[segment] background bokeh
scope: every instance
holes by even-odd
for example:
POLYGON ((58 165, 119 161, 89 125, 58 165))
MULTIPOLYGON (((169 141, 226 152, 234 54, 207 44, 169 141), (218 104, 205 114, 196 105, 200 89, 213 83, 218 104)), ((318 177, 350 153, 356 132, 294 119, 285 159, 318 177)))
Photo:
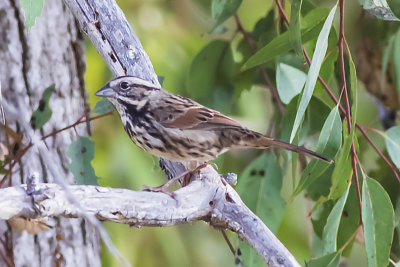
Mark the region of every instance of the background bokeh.
MULTIPOLYGON (((165 77, 163 87, 169 91, 186 96, 192 96, 191 88, 187 86, 188 69, 196 54, 214 38, 231 40, 236 27, 232 18, 225 23, 226 32, 222 34, 211 33, 212 25, 210 11, 211 1, 165 0, 140 1, 136 0, 121 0, 117 1, 148 54, 158 75, 165 77)), ((132 228, 128 226, 110 223, 104 223, 115 245, 134 266, 234 266, 234 259, 220 232, 201 222, 191 224, 165 228, 132 228)), ((164 174, 160 170, 156 158, 142 151, 133 144, 125 133, 118 116, 115 114, 93 122, 95 127, 92 139, 96 141, 95 156, 93 163, 97 176, 101 177, 99 184, 103 186, 118 187, 140 190, 142 185, 155 186, 165 182, 164 174)), ((262 132, 266 132, 270 119, 271 100, 268 89, 261 82, 238 94, 232 90, 223 96, 209 95, 214 101, 206 104, 218 109, 232 116, 250 128, 262 132)), ((277 236, 302 264, 312 256, 309 247, 311 228, 308 214, 312 205, 301 195, 289 202, 289 198, 292 188, 290 170, 285 176, 282 194, 287 202, 283 220, 279 227, 277 236)), ((90 42, 86 40, 87 71, 85 76, 89 97, 89 101, 92 108, 99 99, 94 93, 112 78, 112 74, 90 42)), ((254 23, 267 14, 270 8, 275 8, 274 1, 244 0, 238 12, 245 29, 250 30, 254 27, 254 23)), ((261 151, 230 152, 216 160, 220 172, 236 172, 240 175, 248 163, 259 155, 261 151)), ((360 85, 360 113, 366 112, 367 116, 360 116, 360 122, 379 128, 376 109, 362 87, 360 85)), ((357 43, 358 37, 356 20, 361 10, 355 0, 355 4, 349 3, 347 12, 353 16, 346 16, 348 42, 352 49, 357 43)), ((347 266, 366 266, 366 256, 361 244, 356 243, 347 266)), ((102 254, 103 266, 119 266, 119 264, 103 245, 102 254)), ((318 1, 319 5, 332 6, 334 1, 318 1)), ((232 241, 237 242, 235 235, 229 234, 232 241)))

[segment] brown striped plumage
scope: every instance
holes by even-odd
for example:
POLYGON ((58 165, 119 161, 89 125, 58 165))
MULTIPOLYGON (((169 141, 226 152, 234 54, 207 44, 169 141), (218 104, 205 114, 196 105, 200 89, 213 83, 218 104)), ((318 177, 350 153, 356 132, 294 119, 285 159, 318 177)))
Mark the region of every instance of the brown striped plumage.
POLYGON ((98 91, 96 95, 108 98, 118 111, 127 133, 136 145, 152 154, 172 161, 183 162, 202 162, 211 160, 230 149, 241 149, 248 148, 265 149, 269 147, 277 147, 312 156, 330 162, 324 157, 307 149, 280 141, 245 128, 236 121, 214 110, 205 107, 190 99, 170 93, 144 80, 129 76, 123 76, 110 81, 105 87, 98 91))

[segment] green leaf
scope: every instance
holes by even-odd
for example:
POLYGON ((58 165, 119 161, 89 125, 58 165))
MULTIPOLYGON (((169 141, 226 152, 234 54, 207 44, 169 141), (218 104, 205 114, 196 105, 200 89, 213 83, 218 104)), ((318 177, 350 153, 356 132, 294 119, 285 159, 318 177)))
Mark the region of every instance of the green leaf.
POLYGON ((351 146, 354 140, 357 140, 357 136, 355 134, 355 125, 357 118, 357 80, 356 69, 354 63, 350 57, 348 61, 349 67, 349 73, 350 74, 346 73, 346 77, 350 76, 350 80, 351 104, 351 109, 352 127, 350 132, 348 135, 348 129, 343 129, 344 141, 344 145, 343 145, 337 160, 335 164, 335 168, 332 177, 332 186, 330 192, 329 198, 337 199, 342 195, 351 179, 352 170, 351 163, 351 151, 350 153, 351 146))
POLYGON ((397 18, 400 18, 400 1, 396 0, 388 0, 387 3, 389 6, 391 10, 397 18))
POLYGON ((217 77, 218 72, 218 68, 224 56, 225 51, 228 49, 229 45, 228 41, 220 40, 213 40, 202 49, 196 56, 192 62, 189 71, 187 82, 187 88, 189 88, 189 94, 197 100, 205 99, 209 99, 212 94, 215 84, 217 77))
POLYGON ((312 261, 307 262, 306 267, 335 267, 339 265, 340 257, 340 253, 338 252, 334 252, 332 253, 319 258, 311 260, 312 261))
POLYGON ((314 207, 313 210, 311 220, 313 226, 314 232, 314 234, 320 239, 322 250, 321 248, 321 252, 318 256, 322 256, 323 250, 323 245, 322 241, 323 231, 327 222, 327 219, 331 212, 334 206, 333 200, 332 202, 328 200, 314 207))
POLYGON ((366 177, 363 182, 362 197, 362 218, 364 226, 364 235, 369 267, 375 267, 387 266, 389 263, 390 248, 392 243, 394 227, 394 210, 390 198, 382 186, 372 178, 366 177))
MULTIPOLYGON (((317 147, 316 151, 321 154, 329 158, 334 158, 341 146, 342 142, 342 131, 341 120, 340 115, 338 109, 338 105, 332 109, 325 122, 318 140, 317 147)), ((296 189, 292 195, 296 195, 309 186, 317 179, 327 170, 330 165, 322 160, 312 159, 303 172, 298 185, 296 189)))
POLYGON ((235 266, 242 267, 247 267, 245 266, 252 267, 265 267, 265 263, 264 261, 254 248, 253 248, 245 242, 241 241, 239 241, 239 250, 241 251, 241 255, 242 261, 245 265, 237 265, 235 266))
MULTIPOLYGON (((292 48, 290 40, 290 35, 289 31, 288 31, 276 37, 270 42, 266 45, 260 49, 251 57, 247 61, 242 67, 242 71, 249 69, 254 67, 268 62, 274 59, 279 55, 290 50, 292 48)), ((301 29, 301 37, 303 44, 313 39, 317 36, 320 31, 325 20, 327 15, 327 10, 324 8, 316 8, 307 14, 302 21, 301 29)))
POLYGON ((242 198, 242 199, 251 210, 263 220, 272 232, 276 232, 281 221, 283 214, 285 204, 280 192, 282 188, 282 184, 283 174, 278 160, 275 155, 263 153, 261 156, 256 159, 248 166, 240 177, 237 187, 237 190, 242 198))
POLYGON ((280 98, 284 104, 288 104, 291 100, 294 97, 300 93, 303 87, 307 77, 305 73, 289 65, 283 63, 279 63, 277 67, 276 78, 277 88, 280 98))
POLYGON ((348 132, 347 127, 343 127, 344 142, 337 159, 335 162, 334 170, 331 179, 332 183, 329 196, 330 199, 336 199, 340 197, 346 189, 347 185, 350 181, 352 172, 351 165, 351 155, 350 151, 353 138, 355 132, 355 128, 353 127, 349 135, 348 132))
POLYGON ((43 8, 44 0, 21 0, 20 3, 22 8, 24 12, 25 23, 27 28, 27 31, 30 32, 30 29, 34 26, 36 18, 40 16, 43 8))
POLYGON ((52 111, 49 106, 49 101, 51 96, 55 90, 55 84, 53 84, 48 87, 45 90, 42 95, 42 97, 39 103, 37 110, 32 114, 30 122, 33 128, 36 129, 41 129, 46 122, 51 118, 52 112, 52 111))
POLYGON ((113 110, 114 107, 110 101, 105 98, 101 98, 96 104, 94 110, 92 111, 98 114, 103 114, 108 112, 112 110, 113 110))
MULTIPOLYGON (((398 92, 400 93, 400 28, 395 35, 394 48, 394 58, 395 72, 396 72, 395 76, 397 77, 396 82, 396 87, 398 92)), ((384 75, 383 77, 385 77, 384 75)), ((399 3, 400 5, 400 2, 399 3)))
POLYGON ((360 213, 358 196, 357 189, 355 183, 351 183, 350 188, 345 206, 341 217, 337 239, 337 247, 341 250, 342 256, 350 256, 351 249, 354 243, 354 239, 348 243, 349 239, 353 237, 354 232, 357 230, 360 225, 360 213), (343 250, 343 248, 346 243, 346 246, 343 250))
POLYGON ((337 5, 335 5, 330 12, 318 37, 316 45, 316 48, 314 52, 313 57, 307 78, 306 84, 302 95, 292 131, 290 139, 291 143, 296 134, 304 115, 305 111, 312 96, 321 65, 326 53, 328 42, 328 38, 333 19, 336 9, 337 5))
POLYGON ((72 161, 69 165, 69 170, 74 174, 75 182, 78 184, 95 185, 99 184, 97 182, 98 178, 95 174, 95 172, 91 164, 91 162, 94 156, 94 142, 89 139, 90 138, 79 136, 77 141, 72 142, 68 149, 68 155, 72 161))
POLYGON ((304 57, 302 49, 301 33, 300 18, 300 12, 302 4, 302 0, 293 0, 291 6, 290 22, 289 29, 289 36, 291 44, 294 50, 299 57, 302 58, 304 57))
POLYGON ((392 160, 399 169, 400 167, 400 126, 394 126, 387 130, 384 136, 386 144, 387 150, 392 160))
POLYGON ((327 222, 325 226, 323 231, 324 253, 325 254, 331 253, 337 251, 337 238, 339 227, 340 222, 342 217, 344 207, 347 200, 348 195, 350 186, 343 194, 341 198, 336 203, 327 219, 327 222))
POLYGON ((242 1, 243 0, 212 0, 211 8, 212 18, 214 22, 214 26, 213 27, 214 29, 221 24, 230 17, 234 15, 239 7, 242 1))
POLYGON ((357 110, 358 106, 357 101, 357 91, 358 93, 357 85, 358 87, 357 80, 356 68, 351 56, 348 61, 349 66, 350 80, 351 103, 351 108, 350 113, 351 111, 352 124, 352 128, 355 128, 355 126, 357 118, 357 110))
POLYGON ((386 1, 387 0, 358 0, 359 2, 367 12, 375 16, 380 19, 385 20, 390 20, 399 21, 399 20, 393 13, 386 1))

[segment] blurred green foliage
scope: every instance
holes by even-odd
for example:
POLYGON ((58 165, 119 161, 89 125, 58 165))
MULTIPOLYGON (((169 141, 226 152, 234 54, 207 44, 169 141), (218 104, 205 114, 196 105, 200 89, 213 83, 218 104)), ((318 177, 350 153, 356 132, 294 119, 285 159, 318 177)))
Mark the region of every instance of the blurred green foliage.
MULTIPOLYGON (((263 78, 257 68, 241 71, 242 65, 252 56, 251 48, 241 35, 237 33, 235 20, 230 18, 212 31, 214 24, 211 13, 211 1, 191 1, 187 0, 165 1, 122 1, 117 1, 142 43, 152 62, 157 75, 164 77, 163 87, 169 91, 190 97, 201 103, 234 117, 249 128, 260 132, 269 133, 283 140, 289 140, 300 97, 290 96, 284 115, 280 115, 263 78)), ((316 257, 326 256, 313 262, 308 266, 320 266, 323 261, 336 266, 338 253, 326 254, 342 247, 356 231, 360 215, 357 204, 357 195, 354 185, 347 187, 350 165, 346 158, 350 142, 342 142, 339 155, 338 167, 325 168, 321 174, 304 187, 306 194, 292 195, 301 177, 307 178, 308 173, 300 174, 300 164, 295 163, 296 156, 281 151, 274 155, 252 150, 228 152, 215 160, 221 172, 238 172, 240 192, 264 217, 271 213, 271 205, 276 202, 281 210, 274 211, 277 215, 270 221, 278 237, 301 263, 316 257), (266 195, 258 199, 247 197, 253 187, 245 187, 251 176, 265 179, 253 186, 266 195), (332 182, 337 186, 340 182, 341 189, 333 195, 329 194, 332 182), (331 242, 328 250, 324 252, 325 232, 331 242), (257 201, 268 201, 268 197, 274 198, 270 205, 259 206, 257 201), (342 213, 342 218, 335 220, 330 214, 335 206, 334 215, 342 213), (346 189, 344 203, 336 202, 346 189), (268 172, 270 167, 275 175, 262 175, 261 171, 268 172), (330 180, 336 176, 346 176, 342 181, 330 180), (337 232, 337 243, 331 236, 337 232), (252 176, 252 166, 258 171, 252 176), (265 160, 267 168, 260 166, 265 160), (271 179, 280 177, 279 182, 271 179)), ((235 266, 234 258, 220 233, 204 223, 199 223, 159 229, 155 228, 136 229, 125 225, 105 223, 114 243, 134 266, 235 266)), ((133 144, 125 133, 118 116, 115 114, 94 122, 95 157, 92 162, 100 185, 140 190, 142 185, 155 186, 164 183, 165 179, 156 159, 133 144)), ((287 30, 281 22, 274 1, 243 0, 237 12, 243 27, 255 41, 257 50, 269 43, 287 30)), ((398 204, 398 184, 386 165, 358 133, 347 133, 346 122, 342 117, 342 131, 337 110, 333 110, 336 119, 329 129, 331 140, 343 135, 343 140, 355 140, 357 150, 365 172, 378 181, 388 193, 393 203, 398 204)), ((366 36, 379 35, 378 46, 385 48, 391 36, 400 28, 367 15, 356 2, 346 2, 346 26, 345 31, 349 48, 354 58, 366 36), (360 19, 376 26, 371 32, 360 26, 360 19)), ((295 141, 312 149, 317 149, 317 138, 329 113, 335 105, 318 82, 295 141)), ((307 73, 309 68, 303 64, 303 58, 290 47, 298 45, 298 41, 282 34, 276 43, 285 45, 277 47, 274 53, 269 50, 264 50, 268 60, 260 61, 270 77, 275 78, 277 65, 284 64, 307 73)), ((94 108, 99 99, 93 94, 113 76, 90 42, 86 40, 87 48, 87 71, 85 76, 90 106, 94 108)), ((367 92, 368 86, 359 81, 357 93, 350 96, 353 115, 357 122, 383 131, 376 103, 367 92)), ((330 31, 327 50, 320 73, 338 97, 340 93, 340 69, 338 65, 337 32, 338 23, 334 19, 334 27, 330 31)), ((367 258, 361 234, 341 252, 349 266, 367 266, 367 258)), ((319 8, 316 12, 311 2, 303 1, 300 13, 300 20, 313 14, 326 17, 335 2, 330 0, 318 1, 319 8)), ((317 38, 323 23, 302 24, 297 28, 303 30, 309 27, 312 34, 300 35, 309 54, 313 54, 317 38)), ((102 254, 103 266, 120 266, 114 257, 103 247, 102 254)), ((355 87, 351 60, 347 60, 346 71, 350 90, 355 87)), ((381 150, 385 150, 385 140, 379 135, 371 133, 374 142, 381 150)), ((400 256, 399 238, 395 235, 394 255, 400 256)), ((259 261, 250 254, 248 266, 258 265, 259 261)), ((286 13, 290 15, 290 1, 283 1, 286 13)), ((238 246, 237 236, 229 233, 231 240, 238 246)), ((240 245, 244 253, 252 250, 240 245)), ((385 197, 385 208, 391 210, 385 197)), ((399 81, 399 77, 391 80, 399 81)), ((400 53, 398 48, 395 55, 400 53)))

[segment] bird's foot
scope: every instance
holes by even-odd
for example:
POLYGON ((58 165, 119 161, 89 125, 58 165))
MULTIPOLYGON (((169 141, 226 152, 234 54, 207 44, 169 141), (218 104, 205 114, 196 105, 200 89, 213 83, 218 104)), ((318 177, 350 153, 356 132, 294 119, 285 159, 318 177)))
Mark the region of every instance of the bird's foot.
POLYGON ((168 188, 175 182, 183 178, 182 184, 182 188, 183 187, 189 184, 193 175, 197 172, 206 167, 209 165, 216 167, 217 166, 213 163, 207 162, 196 167, 195 169, 188 171, 183 172, 183 173, 172 178, 168 181, 162 185, 155 187, 151 187, 144 185, 143 184, 143 189, 144 191, 155 192, 161 192, 170 195, 173 199, 174 195, 173 192, 168 191, 168 188))

